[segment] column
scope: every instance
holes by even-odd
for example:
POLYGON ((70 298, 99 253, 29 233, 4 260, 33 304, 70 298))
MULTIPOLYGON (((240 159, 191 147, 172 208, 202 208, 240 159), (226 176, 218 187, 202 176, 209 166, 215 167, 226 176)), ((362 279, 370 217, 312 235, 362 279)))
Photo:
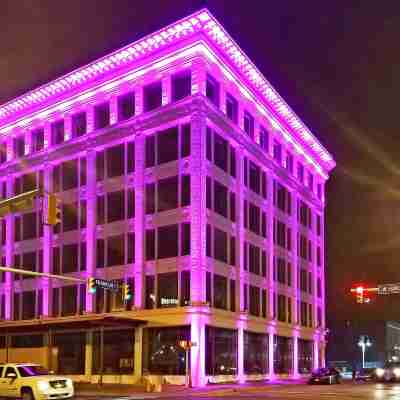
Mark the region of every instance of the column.
POLYGON ((24 135, 25 139, 25 146, 24 151, 25 155, 32 153, 32 132, 30 131, 26 131, 24 135))
POLYGON ((267 173, 267 238, 267 252, 268 250, 267 259, 267 267, 268 271, 267 275, 268 285, 268 298, 269 302, 268 307, 269 318, 273 320, 275 315, 274 310, 274 297, 275 293, 274 270, 274 243, 273 239, 274 231, 274 207, 273 203, 274 189, 273 191, 274 183, 274 175, 271 173, 267 173))
POLYGON ((137 116, 143 113, 144 106, 143 101, 143 82, 137 82, 135 86, 135 116, 137 116))
POLYGON ((143 327, 139 326, 135 328, 134 339, 134 375, 139 379, 142 375, 142 356, 143 350, 142 352, 143 344, 143 327))
POLYGON ((169 75, 164 75, 161 80, 162 84, 162 104, 163 106, 171 103, 171 99, 172 95, 171 90, 171 75, 167 74, 169 75))
POLYGON ((199 58, 195 60, 194 61, 192 67, 192 75, 191 94, 193 95, 199 93, 205 96, 206 94, 206 66, 205 62, 203 58, 199 58))
POLYGON ((294 379, 298 379, 299 377, 298 358, 299 353, 298 349, 299 339, 299 335, 298 331, 295 331, 294 330, 292 340, 293 338, 293 365, 292 378, 294 379))
POLYGON ((239 267, 236 274, 236 295, 238 300, 235 304, 239 304, 239 311, 245 311, 244 297, 244 284, 246 280, 247 274, 244 268, 245 263, 244 260, 244 245, 245 241, 244 214, 244 166, 243 168, 244 160, 244 152, 242 148, 236 148, 237 181, 237 186, 236 190, 237 196, 237 210, 238 220, 236 225, 237 249, 236 247, 237 258, 239 261, 239 267))
POLYGON ((84 369, 85 379, 89 379, 89 383, 91 381, 92 373, 93 353, 93 331, 88 331, 86 334, 85 355, 85 371, 84 369))
POLYGON ((292 309, 293 317, 293 321, 295 325, 300 325, 300 311, 298 305, 300 300, 299 283, 299 272, 298 249, 298 227, 297 212, 298 196, 296 196, 295 192, 291 192, 292 200, 291 231, 292 229, 292 267, 293 289, 295 295, 293 301, 292 309))
POLYGON ((67 141, 71 139, 72 137, 72 118, 71 114, 65 114, 64 119, 64 140, 67 141))
MULTIPOLYGON (((13 255, 14 239, 14 217, 12 213, 5 215, 6 225, 6 267, 13 267, 14 265, 13 255)), ((5 319, 8 320, 13 319, 13 282, 14 278, 12 272, 5 272, 5 292, 4 290, 5 297, 5 319)), ((13 196, 13 177, 9 175, 6 181, 7 196, 8 198, 13 196)))
MULTIPOLYGON (((93 149, 87 150, 87 159, 86 163, 87 167, 86 200, 87 208, 86 240, 87 265, 86 268, 86 278, 93 277, 96 275, 96 153, 93 149)), ((95 297, 86 289, 86 312, 90 313, 95 311, 95 297)))
MULTIPOLYGON (((43 273, 52 273, 51 263, 52 261, 52 245, 53 227, 49 225, 43 225, 43 273)), ((51 299, 52 289, 51 279, 44 277, 40 279, 43 291, 43 303, 42 316, 50 316, 52 311, 51 308, 52 303, 51 299)), ((52 167, 49 163, 45 163, 44 168, 44 193, 51 193, 53 189, 52 184, 52 167)))
POLYGON ((313 368, 315 369, 319 368, 319 337, 315 336, 313 342, 313 368))
POLYGON ((240 320, 239 322, 238 320, 238 377, 239 383, 243 383, 247 380, 245 378, 244 365, 244 356, 245 358, 244 349, 244 332, 246 323, 244 320, 240 320))
MULTIPOLYGON (((206 193, 205 189, 206 185, 205 144, 206 130, 206 119, 205 114, 201 109, 192 115, 191 122, 191 157, 190 161, 191 179, 191 281, 190 285, 191 301, 194 304, 201 304, 205 302, 206 272, 206 226, 207 222, 206 211, 206 193)), ((197 107, 201 107, 201 101, 197 107)))
POLYGON ((269 366, 269 371, 268 375, 270 380, 274 380, 275 378, 274 363, 274 342, 275 328, 271 326, 268 328, 269 340, 268 346, 269 366))
POLYGON ((190 352, 191 368, 191 375, 192 385, 195 387, 201 387, 206 385, 205 366, 206 344, 205 338, 205 334, 206 326, 204 316, 200 314, 196 313, 191 315, 191 341, 195 343, 196 345, 192 347, 190 352))
POLYGON ((110 99, 109 101, 110 103, 110 125, 117 123, 118 119, 118 101, 117 96, 113 95, 110 99))
POLYGON ((134 293, 134 304, 136 308, 144 308, 145 304, 144 300, 145 298, 145 228, 145 175, 145 136, 142 134, 137 134, 135 141, 135 254, 134 277, 135 286, 134 293))

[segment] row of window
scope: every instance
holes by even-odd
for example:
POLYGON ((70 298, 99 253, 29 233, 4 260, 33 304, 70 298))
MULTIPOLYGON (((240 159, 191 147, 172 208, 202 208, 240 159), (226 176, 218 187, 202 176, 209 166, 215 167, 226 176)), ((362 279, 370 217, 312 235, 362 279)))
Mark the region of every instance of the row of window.
POLYGON ((229 218, 232 222, 236 222, 236 196, 234 192, 229 192, 228 188, 224 185, 220 183, 216 180, 212 180, 209 176, 206 179, 206 207, 212 210, 225 218, 229 218))
POLYGON ((274 257, 274 261, 273 266, 274 264, 273 275, 274 281, 276 281, 282 284, 286 285, 290 287, 292 286, 292 264, 281 257, 274 257))
POLYGON ((247 242, 244 242, 244 246, 243 248, 244 252, 243 256, 244 266, 245 271, 249 270, 249 272, 266 278, 267 270, 267 255, 265 250, 262 250, 257 246, 247 242))

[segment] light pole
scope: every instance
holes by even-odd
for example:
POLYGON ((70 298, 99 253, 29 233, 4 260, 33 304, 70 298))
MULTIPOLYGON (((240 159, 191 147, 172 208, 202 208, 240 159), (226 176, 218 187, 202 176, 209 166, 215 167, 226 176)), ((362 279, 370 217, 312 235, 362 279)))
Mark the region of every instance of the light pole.
POLYGON ((371 347, 372 345, 371 341, 370 340, 367 336, 362 335, 359 339, 358 345, 361 349, 362 353, 362 368, 365 368, 365 352, 367 347, 371 347))

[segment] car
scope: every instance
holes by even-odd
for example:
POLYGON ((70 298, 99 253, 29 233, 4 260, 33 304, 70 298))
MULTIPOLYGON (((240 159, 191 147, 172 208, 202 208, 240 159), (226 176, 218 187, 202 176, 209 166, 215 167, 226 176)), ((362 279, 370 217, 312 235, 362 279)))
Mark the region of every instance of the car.
POLYGON ((308 379, 308 384, 337 384, 341 383, 341 377, 340 373, 337 369, 333 368, 320 368, 313 371, 309 380, 308 379))
POLYGON ((20 398, 26 400, 68 399, 74 397, 74 390, 73 381, 69 378, 62 376, 56 376, 49 373, 45 368, 38 364, 22 363, 8 363, 4 364, 0 364, 0 397, 20 398))
POLYGON ((375 379, 376 377, 376 369, 374 368, 363 368, 361 369, 356 371, 355 378, 358 381, 370 381, 375 379))
POLYGON ((378 381, 385 382, 387 382, 400 381, 400 363, 396 362, 387 362, 384 366, 383 368, 378 368, 375 370, 375 374, 378 381))

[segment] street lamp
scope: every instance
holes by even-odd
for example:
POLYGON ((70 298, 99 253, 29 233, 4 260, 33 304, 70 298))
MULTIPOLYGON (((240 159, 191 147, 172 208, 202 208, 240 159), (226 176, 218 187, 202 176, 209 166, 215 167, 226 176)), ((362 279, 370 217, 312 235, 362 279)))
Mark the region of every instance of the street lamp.
POLYGON ((364 336, 360 336, 359 340, 358 345, 361 349, 362 353, 362 368, 365 368, 365 354, 366 348, 370 347, 373 345, 368 337, 363 335, 364 336))

